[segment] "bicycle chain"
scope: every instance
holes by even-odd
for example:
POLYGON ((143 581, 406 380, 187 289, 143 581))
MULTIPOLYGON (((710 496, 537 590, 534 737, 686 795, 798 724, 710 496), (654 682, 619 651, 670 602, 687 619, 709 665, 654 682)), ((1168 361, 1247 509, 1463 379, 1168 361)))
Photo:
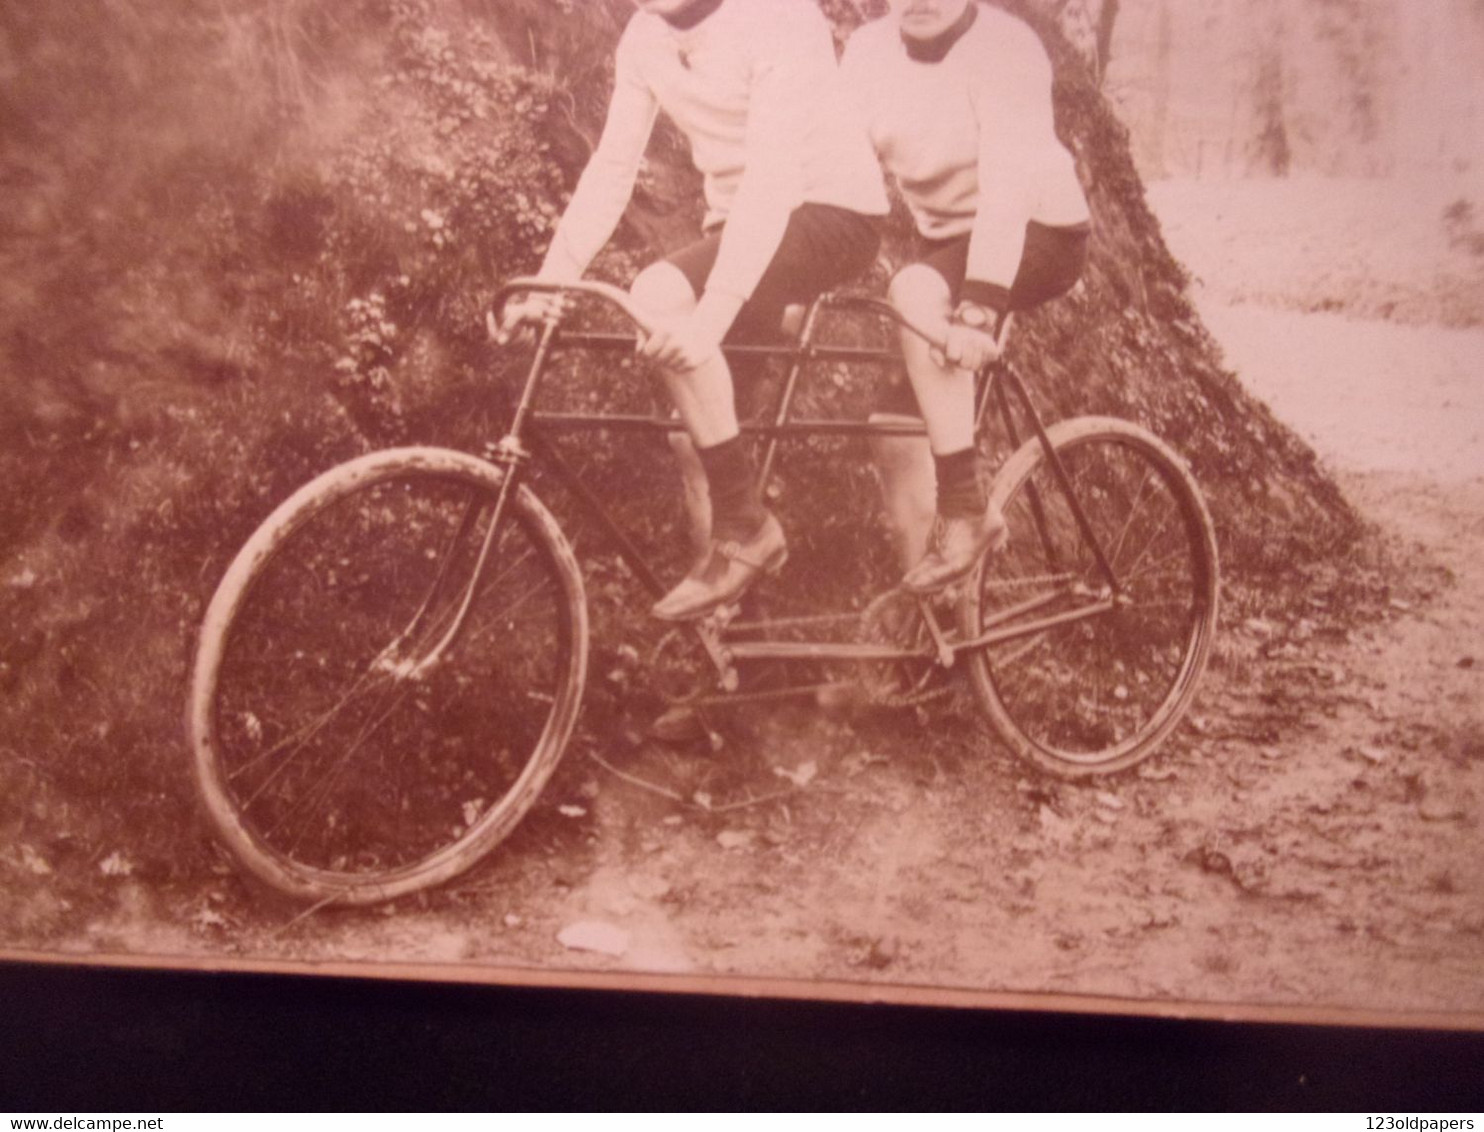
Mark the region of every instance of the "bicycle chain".
MULTIPOLYGON (((797 629, 852 622, 858 624, 861 641, 872 644, 897 645, 902 644, 882 622, 881 611, 894 601, 913 601, 909 625, 921 628, 921 613, 915 609, 916 598, 901 590, 890 590, 878 596, 859 612, 810 615, 748 622, 733 622, 727 629, 732 632, 797 629)), ((946 679, 933 679, 940 670, 933 658, 924 655, 920 661, 929 667, 913 689, 895 690, 903 685, 899 673, 892 671, 893 666, 911 660, 870 662, 863 663, 866 674, 861 682, 872 702, 886 708, 915 707, 948 697, 953 689, 946 679)), ((985 579, 982 588, 993 590, 1025 589, 1066 583, 1070 576, 1064 573, 1012 579, 985 579)), ((656 656, 675 645, 679 635, 672 631, 664 636, 655 650, 656 656)), ((672 703, 688 702, 692 697, 666 697, 672 703)))
MULTIPOLYGON (((884 707, 893 708, 914 707, 947 697, 952 691, 952 686, 946 680, 947 673, 934 664, 915 691, 903 692, 891 690, 883 680, 868 678, 865 683, 873 701, 884 707), (935 674, 943 677, 934 681, 935 674)), ((1061 585, 1071 580, 1071 575, 1063 573, 1052 575, 1037 575, 1014 579, 984 579, 982 588, 1003 591, 1061 585)), ((872 612, 890 600, 903 595, 903 591, 890 591, 874 600, 860 615, 866 638, 870 643, 900 644, 892 639, 878 620, 871 622, 872 612)), ((878 671, 891 662, 867 665, 868 671, 878 671)), ((919 612, 915 624, 921 625, 919 612)), ((952 600, 955 605, 959 599, 955 595, 952 600)))

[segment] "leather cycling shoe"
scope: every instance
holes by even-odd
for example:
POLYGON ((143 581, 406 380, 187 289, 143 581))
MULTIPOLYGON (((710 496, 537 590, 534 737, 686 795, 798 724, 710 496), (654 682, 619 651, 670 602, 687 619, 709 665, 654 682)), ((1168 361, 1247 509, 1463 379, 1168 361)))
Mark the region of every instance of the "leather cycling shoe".
POLYGON ((755 534, 743 542, 714 540, 706 558, 674 588, 652 607, 652 616, 665 621, 690 621, 704 618, 719 607, 736 601, 762 573, 776 573, 788 558, 784 533, 775 516, 769 513, 755 534))
POLYGON ((1002 515, 996 510, 974 517, 937 517, 928 552, 903 578, 901 585, 908 592, 919 595, 936 593, 970 573, 983 556, 992 549, 1002 549, 1009 537, 1008 527, 1002 515))

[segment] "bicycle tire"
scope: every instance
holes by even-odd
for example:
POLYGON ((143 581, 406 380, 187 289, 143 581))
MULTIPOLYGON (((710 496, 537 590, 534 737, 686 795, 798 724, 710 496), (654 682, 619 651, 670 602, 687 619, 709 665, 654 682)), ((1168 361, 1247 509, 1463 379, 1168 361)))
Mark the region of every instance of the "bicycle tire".
POLYGON ((1018 755, 1057 777, 1077 779, 1123 771, 1151 755, 1170 734, 1191 703, 1210 654, 1217 620, 1219 564, 1214 529, 1197 485, 1181 458, 1162 441, 1137 425, 1113 418, 1089 417, 1056 423, 1047 432, 1120 583, 1112 595, 1039 441, 1032 438, 1007 460, 992 488, 992 504, 1000 507, 1011 529, 1006 549, 986 559, 971 578, 959 603, 960 631, 972 640, 998 615, 998 629, 1066 613, 1104 598, 1115 602, 1114 609, 974 651, 969 658, 970 687, 995 730, 1018 755))
POLYGON ((466 595, 506 472, 462 452, 409 447, 375 453, 338 466, 301 488, 269 517, 239 552, 216 591, 200 632, 189 698, 188 726, 199 793, 219 835, 251 873, 283 893, 302 899, 349 904, 377 903, 441 883, 470 867, 512 831, 549 779, 573 731, 584 687, 588 642, 587 609, 579 566, 552 515, 524 485, 510 492, 464 620, 439 651, 466 595))

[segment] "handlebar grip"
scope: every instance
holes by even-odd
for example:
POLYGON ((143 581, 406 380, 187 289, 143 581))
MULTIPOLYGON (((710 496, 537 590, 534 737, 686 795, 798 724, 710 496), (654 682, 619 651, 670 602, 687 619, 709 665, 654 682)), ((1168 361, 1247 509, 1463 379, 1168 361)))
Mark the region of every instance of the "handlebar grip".
POLYGON ((497 291, 492 301, 492 312, 488 320, 493 322, 513 294, 536 292, 567 294, 574 293, 591 295, 602 299, 616 307, 637 327, 646 334, 654 332, 655 324, 634 305, 626 292, 612 285, 594 281, 557 282, 530 277, 515 277, 505 282, 497 291))

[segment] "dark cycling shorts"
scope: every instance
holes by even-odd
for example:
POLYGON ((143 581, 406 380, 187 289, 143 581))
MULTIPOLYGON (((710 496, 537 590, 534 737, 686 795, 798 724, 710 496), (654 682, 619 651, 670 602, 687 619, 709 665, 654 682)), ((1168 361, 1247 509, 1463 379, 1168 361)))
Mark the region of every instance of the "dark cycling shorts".
MULTIPOLYGON (((783 311, 788 304, 809 302, 822 293, 863 273, 874 261, 880 242, 880 220, 828 204, 806 203, 793 211, 775 254, 734 323, 726 341, 731 342, 771 342, 779 339, 783 311)), ((699 239, 664 258, 683 272, 698 298, 716 261, 725 225, 715 225, 699 239)))
MULTIPOLYGON (((1027 225, 1022 257, 1009 294, 1008 311, 1023 311, 1065 294, 1076 282, 1085 266, 1090 225, 1086 223, 1055 228, 1031 220, 1027 225)), ((970 237, 965 235, 946 240, 920 241, 917 260, 934 269, 948 284, 953 302, 958 301, 966 275, 970 237)))
MULTIPOLYGON (((1085 266, 1090 225, 1086 223, 1055 228, 1032 220, 1027 226, 1022 258, 1009 293, 1008 311, 1023 311, 1065 294, 1076 282, 1085 266)), ((935 241, 919 240, 917 261, 935 270, 948 284, 952 301, 956 304, 966 276, 970 237, 964 236, 935 241)), ((881 411, 916 416, 921 415, 910 384, 904 380, 893 385, 882 398, 881 411)))
MULTIPOLYGON (((726 344, 773 344, 783 340, 782 322, 785 309, 789 304, 811 302, 815 297, 864 273, 874 262, 880 242, 881 219, 834 206, 809 202, 794 210, 775 254, 726 336, 726 344)), ((664 257, 685 275, 697 297, 701 295, 719 252, 724 225, 715 225, 698 240, 664 257)), ((762 379, 767 369, 766 358, 742 355, 731 360, 739 417, 749 419, 765 406, 766 384, 762 379)))

